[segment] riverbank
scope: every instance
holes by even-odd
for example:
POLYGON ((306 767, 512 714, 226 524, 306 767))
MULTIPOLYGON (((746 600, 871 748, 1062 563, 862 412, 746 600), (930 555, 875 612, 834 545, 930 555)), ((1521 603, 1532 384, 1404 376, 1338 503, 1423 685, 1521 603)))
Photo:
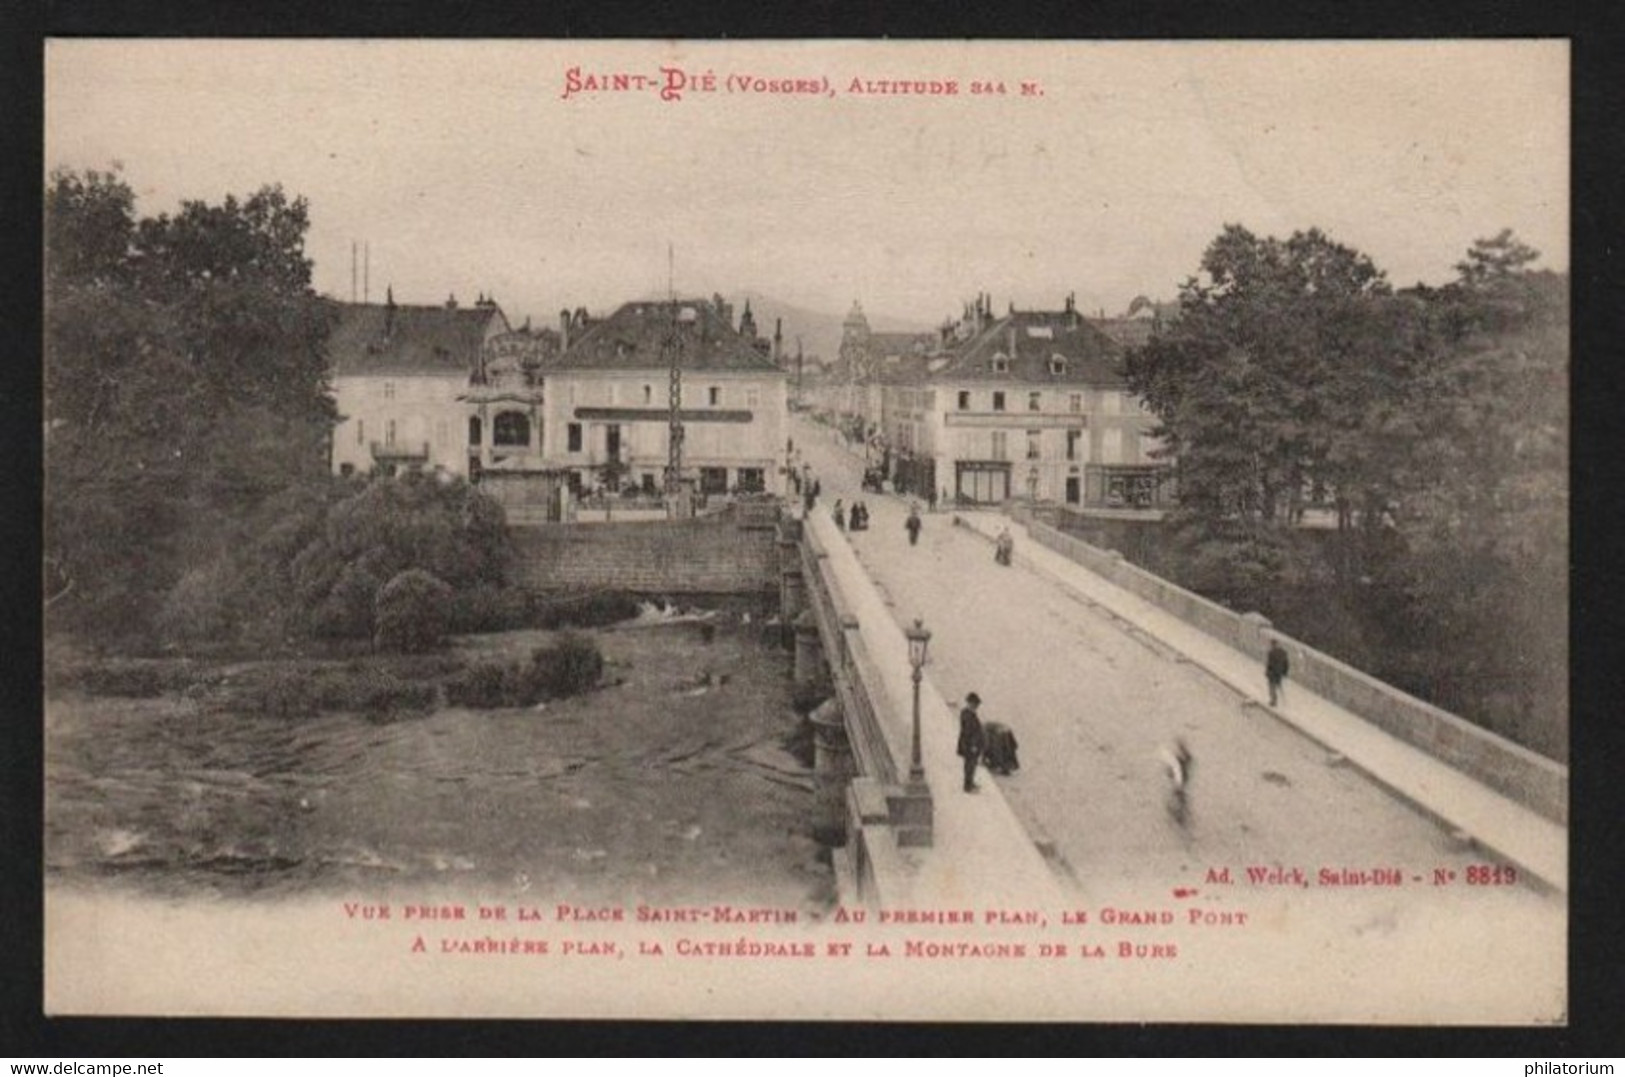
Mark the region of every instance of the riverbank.
MULTIPOLYGON (((337 710, 296 717, 244 711, 223 703, 233 682, 273 673, 289 661, 197 663, 179 659, 143 663, 160 690, 137 698, 55 689, 46 704, 46 866, 52 886, 163 897, 282 898, 313 895, 416 896, 443 893, 508 900, 544 893, 552 900, 737 901, 795 907, 827 901, 833 885, 811 834, 812 774, 787 747, 799 724, 790 708, 786 658, 769 629, 735 610, 685 620, 655 617, 589 633, 606 658, 603 684, 596 691, 527 708, 476 710, 443 706, 388 716, 337 710)), ((423 664, 450 671, 475 661, 522 657, 552 638, 546 631, 467 636, 423 664)), ((342 664, 303 659, 299 676, 342 664)))

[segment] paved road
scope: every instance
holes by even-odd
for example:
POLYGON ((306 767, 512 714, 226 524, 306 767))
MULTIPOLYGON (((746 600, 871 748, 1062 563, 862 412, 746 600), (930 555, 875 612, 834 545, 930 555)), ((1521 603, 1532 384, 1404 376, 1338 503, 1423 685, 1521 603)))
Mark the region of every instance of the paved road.
POLYGON ((995 566, 988 541, 952 524, 949 513, 928 514, 919 546, 909 547, 904 529, 906 499, 860 491, 861 459, 833 441, 829 430, 799 421, 796 443, 824 484, 819 512, 861 497, 871 508, 872 530, 848 538, 901 621, 920 615, 933 631, 930 678, 949 701, 973 689, 984 698, 984 718, 1009 723, 1020 736, 1023 770, 999 784, 1034 832, 1051 838, 1085 894, 1119 892, 1123 885, 1202 877, 1209 866, 1270 865, 1363 869, 1388 865, 1429 876, 1435 867, 1464 871, 1484 858, 1456 845, 1445 831, 1307 738, 1238 698, 1237 694, 1144 633, 1072 597, 1035 572, 995 566), (1158 749, 1181 736, 1193 751, 1192 824, 1183 831, 1167 815, 1158 749))

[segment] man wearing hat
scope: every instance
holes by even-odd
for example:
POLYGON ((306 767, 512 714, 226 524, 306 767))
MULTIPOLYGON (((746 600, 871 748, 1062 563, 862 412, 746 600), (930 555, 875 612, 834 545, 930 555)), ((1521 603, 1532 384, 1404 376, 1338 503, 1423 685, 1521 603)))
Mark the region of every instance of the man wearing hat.
POLYGON ((978 715, 978 708, 981 702, 979 695, 973 691, 967 694, 960 716, 961 725, 957 751, 964 761, 964 792, 975 792, 978 788, 974 780, 976 767, 984 752, 986 745, 986 739, 983 725, 978 715))

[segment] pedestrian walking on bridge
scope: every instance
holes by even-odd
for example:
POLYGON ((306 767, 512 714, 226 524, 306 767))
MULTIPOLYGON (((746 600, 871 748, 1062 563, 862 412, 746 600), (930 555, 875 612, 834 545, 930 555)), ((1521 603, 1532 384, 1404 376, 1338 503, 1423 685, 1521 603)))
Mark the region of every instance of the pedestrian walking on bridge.
POLYGON ((1170 816, 1182 830, 1188 826, 1190 819, 1189 790, 1194 758, 1182 737, 1176 739, 1173 744, 1165 746, 1158 753, 1169 784, 1168 790, 1167 807, 1170 816))
POLYGON ((1277 638, 1272 638, 1265 662, 1265 671, 1269 689, 1271 706, 1276 706, 1284 697, 1284 683, 1290 668, 1288 653, 1277 638))
POLYGON ((982 699, 974 691, 967 694, 960 716, 961 727, 956 751, 964 761, 964 791, 968 793, 979 791, 975 779, 976 768, 986 749, 986 737, 984 728, 977 712, 982 699))

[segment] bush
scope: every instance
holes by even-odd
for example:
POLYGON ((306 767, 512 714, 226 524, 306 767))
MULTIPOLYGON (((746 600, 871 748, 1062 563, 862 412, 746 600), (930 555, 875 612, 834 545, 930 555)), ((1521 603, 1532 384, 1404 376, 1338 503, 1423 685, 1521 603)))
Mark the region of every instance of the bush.
POLYGON ((527 663, 484 662, 471 667, 446 683, 447 703, 477 709, 531 706, 544 700, 561 698, 587 691, 596 686, 601 678, 604 665, 603 657, 596 644, 585 636, 567 633, 550 645, 536 648, 527 663))
POLYGON ((518 670, 509 664, 494 662, 486 662, 471 667, 445 683, 448 704, 476 709, 488 709, 521 704, 510 701, 514 698, 512 681, 518 670))
POLYGON ((470 634, 507 631, 525 627, 531 622, 532 606, 529 594, 522 590, 484 585, 480 585, 455 594, 449 608, 448 631, 454 634, 470 634))
POLYGON ((602 677, 604 662, 601 651, 592 639, 576 633, 564 633, 552 645, 537 648, 532 655, 529 674, 532 688, 546 698, 556 698, 578 694, 596 687, 602 677))
POLYGON ((189 570, 167 594, 154 623, 158 633, 165 640, 190 641, 221 639, 234 628, 229 610, 233 587, 228 565, 222 560, 189 570))
POLYGON ((409 653, 420 653, 435 648, 443 642, 449 617, 449 605, 452 594, 451 588, 430 573, 417 569, 399 573, 378 591, 375 609, 376 640, 379 649, 409 653))
POLYGON ((316 694, 320 709, 367 713, 392 711, 397 709, 430 710, 437 702, 438 692, 434 683, 404 680, 385 670, 374 668, 366 668, 358 672, 323 676, 316 686, 316 694))
POLYGON ((311 617, 310 628, 313 635, 323 638, 368 638, 373 635, 376 603, 380 592, 380 581, 360 565, 349 565, 342 570, 326 598, 317 605, 311 617))

